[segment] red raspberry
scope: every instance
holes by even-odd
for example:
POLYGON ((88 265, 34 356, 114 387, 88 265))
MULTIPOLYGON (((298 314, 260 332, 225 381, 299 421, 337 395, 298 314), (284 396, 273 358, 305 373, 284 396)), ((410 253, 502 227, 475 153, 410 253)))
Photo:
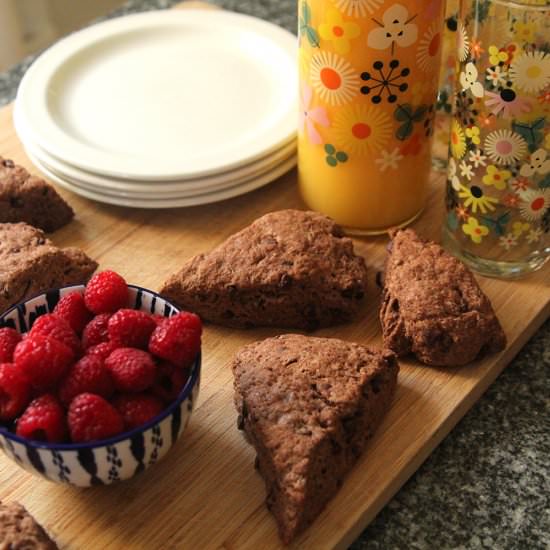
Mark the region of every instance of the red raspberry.
POLYGON ((161 413, 164 408, 163 402, 158 398, 149 394, 142 393, 140 394, 120 394, 113 400, 113 404, 123 417, 126 430, 130 430, 141 426, 145 424, 150 420, 161 413))
POLYGON ((151 391, 157 396, 167 403, 174 401, 178 396, 185 385, 189 377, 189 370, 180 368, 168 362, 163 362, 157 365, 157 375, 151 391))
POLYGON ((61 298, 53 310, 53 314, 65 320, 78 335, 82 334, 83 329, 92 318, 93 314, 86 308, 84 297, 80 292, 71 292, 61 298))
POLYGON ((118 411, 108 402, 103 398, 92 393, 83 393, 74 398, 70 405, 68 412, 68 422, 70 435, 73 442, 83 442, 94 441, 108 438, 117 435, 123 431, 124 425, 122 417, 118 411))
POLYGON ((37 318, 34 323, 29 334, 33 336, 38 334, 44 336, 52 338, 64 344, 72 350, 75 357, 81 356, 81 346, 80 341, 77 335, 65 320, 52 314, 46 314, 37 318))
POLYGON ((108 341, 96 345, 91 347, 86 350, 86 356, 96 356, 105 361, 109 356, 112 352, 120 346, 114 342, 108 341))
POLYGON ((128 290, 126 281, 118 274, 112 271, 103 271, 93 276, 88 283, 85 290, 84 297, 87 308, 95 314, 106 313, 113 313, 117 310, 128 306, 128 290))
POLYGON ((31 387, 25 375, 11 363, 0 364, 0 421, 7 422, 14 420, 20 414, 30 401, 31 395, 31 387))
POLYGON ((6 327, 4 328, 0 328, 0 363, 9 363, 13 361, 13 353, 16 346, 21 340, 22 336, 13 328, 6 327))
POLYGON ((60 399, 64 405, 69 406, 72 400, 78 395, 82 393, 93 393, 101 396, 107 398, 111 396, 114 390, 113 382, 109 371, 105 366, 103 361, 99 356, 87 355, 74 364, 60 384, 58 394, 60 399))
POLYGON ((40 334, 30 335, 19 343, 14 352, 14 363, 27 377, 33 387, 42 391, 46 391, 54 386, 66 372, 74 360, 74 355, 71 349, 61 342, 52 338, 47 337, 40 334))
POLYGON ((192 362, 199 351, 201 346, 201 342, 202 324, 199 317, 194 314, 187 312, 183 312, 166 319, 158 325, 151 336, 149 344, 149 351, 159 357, 167 360, 181 367, 189 366, 192 362))
POLYGON ((104 342, 108 341, 108 322, 112 314, 100 314, 93 318, 86 326, 83 331, 82 338, 82 345, 85 350, 104 342))
POLYGON ((151 355, 144 351, 132 348, 119 348, 112 352, 105 362, 105 366, 109 369, 116 389, 123 392, 132 392, 132 393, 144 391, 152 385, 156 374, 156 365, 151 355))
POLYGON ((108 325, 108 331, 110 340, 120 344, 120 347, 132 347, 146 350, 148 345, 149 339, 153 331, 157 326, 155 321, 150 314, 142 311, 127 309, 121 309, 110 318, 108 325))
POLYGON ((16 434, 29 439, 53 443, 57 443, 65 441, 67 432, 67 427, 64 409, 57 399, 51 394, 45 394, 35 399, 31 402, 17 421, 16 428, 16 434))

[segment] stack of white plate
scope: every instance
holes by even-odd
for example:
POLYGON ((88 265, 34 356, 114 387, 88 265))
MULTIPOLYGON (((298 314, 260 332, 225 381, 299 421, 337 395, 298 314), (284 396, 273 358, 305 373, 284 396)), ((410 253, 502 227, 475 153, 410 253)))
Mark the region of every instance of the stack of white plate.
POLYGON ((42 54, 27 72, 19 88, 14 111, 16 130, 30 158, 45 175, 61 186, 87 198, 116 205, 149 208, 181 207, 209 203, 240 195, 269 183, 291 169, 296 162, 297 79, 296 74, 296 37, 281 28, 251 17, 220 11, 189 10, 152 12, 129 16, 99 24, 69 36, 42 54))

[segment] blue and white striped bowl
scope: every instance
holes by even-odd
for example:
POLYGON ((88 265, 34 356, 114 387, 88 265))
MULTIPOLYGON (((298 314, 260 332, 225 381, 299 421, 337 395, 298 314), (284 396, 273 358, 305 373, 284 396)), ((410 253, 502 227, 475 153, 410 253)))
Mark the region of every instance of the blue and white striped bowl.
MULTIPOLYGON (((28 471, 53 481, 84 487, 107 484, 132 477, 160 460, 174 444, 187 426, 198 397, 200 384, 201 358, 200 352, 191 369, 190 377, 178 398, 159 415, 143 426, 106 440, 84 444, 50 444, 24 439, 0 426, 0 447, 9 458, 28 471)), ((46 292, 15 306, 0 316, 0 327, 9 326, 23 333, 30 329, 35 319, 39 316, 52 311, 61 297, 71 292, 84 292, 84 286, 79 285, 46 292)), ((129 285, 130 307, 155 314, 169 317, 180 312, 176 307, 154 292, 137 286, 129 285)))

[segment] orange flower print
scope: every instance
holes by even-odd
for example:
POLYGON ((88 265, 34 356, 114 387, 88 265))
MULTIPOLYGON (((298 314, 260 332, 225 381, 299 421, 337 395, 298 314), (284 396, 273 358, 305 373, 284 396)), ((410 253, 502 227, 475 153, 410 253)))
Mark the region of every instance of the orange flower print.
POLYGON ((334 106, 338 106, 349 102, 358 93, 359 83, 359 79, 357 72, 345 58, 330 52, 322 51, 312 57, 310 72, 310 78, 314 89, 321 98, 323 100, 334 106))
POLYGON ((520 201, 519 196, 511 193, 506 195, 502 198, 502 203, 507 206, 511 208, 515 208, 518 207, 520 201))
POLYGON ((481 41, 476 40, 472 38, 472 42, 471 46, 470 51, 474 59, 479 59, 481 56, 485 51, 481 46, 481 41))
POLYGON ((469 213, 468 209, 463 206, 458 206, 455 211, 457 216, 461 221, 466 222, 470 216, 469 213))
POLYGON ((433 22, 419 42, 419 45, 417 53, 417 62, 422 71, 430 73, 431 72, 439 67, 439 56, 441 45, 441 31, 435 22, 433 22))

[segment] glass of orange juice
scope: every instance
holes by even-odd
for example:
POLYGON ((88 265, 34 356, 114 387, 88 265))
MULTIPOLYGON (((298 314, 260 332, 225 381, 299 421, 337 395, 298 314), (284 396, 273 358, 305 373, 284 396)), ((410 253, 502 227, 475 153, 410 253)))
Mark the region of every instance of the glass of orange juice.
POLYGON ((444 2, 440 0, 400 0, 396 2, 381 0, 300 0, 298 8, 300 41, 299 58, 301 98, 298 149, 299 157, 298 168, 301 194, 310 208, 327 214, 355 234, 374 234, 409 223, 421 213, 426 203, 431 163, 431 149, 444 19, 444 2))

